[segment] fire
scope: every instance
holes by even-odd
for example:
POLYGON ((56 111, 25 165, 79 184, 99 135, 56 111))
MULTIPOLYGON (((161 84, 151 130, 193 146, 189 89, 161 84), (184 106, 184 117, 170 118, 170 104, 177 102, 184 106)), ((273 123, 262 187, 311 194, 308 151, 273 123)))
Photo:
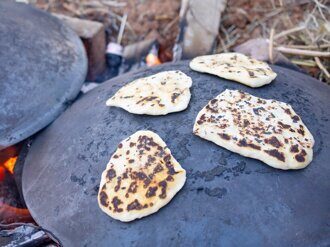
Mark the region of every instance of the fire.
POLYGON ((146 57, 146 62, 148 66, 153 66, 161 64, 161 62, 158 57, 154 54, 153 53, 149 53, 146 57))
POLYGON ((15 179, 13 175, 15 166, 22 144, 17 144, 0 151, 0 192, 5 192, 0 194, 0 222, 3 224, 8 224, 16 222, 34 222, 27 208, 20 208, 15 206, 20 204, 19 193, 15 184, 15 179), (15 193, 9 192, 11 188, 15 193), (7 187, 12 185, 12 188, 7 187))
POLYGON ((10 157, 10 158, 6 160, 3 164, 4 167, 12 174, 14 173, 14 169, 16 161, 17 161, 17 157, 10 157))

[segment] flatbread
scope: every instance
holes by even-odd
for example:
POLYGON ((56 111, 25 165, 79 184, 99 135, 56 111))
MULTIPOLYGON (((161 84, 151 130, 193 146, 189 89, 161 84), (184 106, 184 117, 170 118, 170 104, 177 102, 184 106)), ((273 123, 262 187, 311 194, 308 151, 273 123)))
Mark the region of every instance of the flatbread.
POLYGON ((191 95, 190 90, 192 83, 192 79, 180 71, 165 71, 147 77, 138 79, 121 88, 114 96, 107 100, 106 105, 120 107, 129 112, 136 114, 159 115, 165 115, 172 112, 177 112, 186 109, 189 103, 191 95))
POLYGON ((300 169, 305 167, 312 161, 313 153, 314 138, 301 119, 295 112, 290 105, 274 100, 268 100, 256 97, 244 92, 235 90, 226 90, 212 100, 199 112, 194 125, 194 133, 199 136, 229 150, 245 156, 260 160, 272 167, 282 169, 300 169))
POLYGON ((107 214, 113 218, 125 222, 131 221, 157 212, 161 207, 165 206, 184 185, 186 178, 186 172, 175 159, 171 154, 171 152, 162 139, 156 134, 150 131, 139 131, 121 142, 107 165, 106 169, 102 174, 98 196, 99 207, 107 214))
POLYGON ((267 63, 256 60, 239 53, 223 53, 219 54, 196 57, 190 63, 190 68, 194 70, 199 72, 212 74, 227 79, 239 82, 250 87, 260 87, 269 83, 276 78, 277 74, 267 65, 267 63))

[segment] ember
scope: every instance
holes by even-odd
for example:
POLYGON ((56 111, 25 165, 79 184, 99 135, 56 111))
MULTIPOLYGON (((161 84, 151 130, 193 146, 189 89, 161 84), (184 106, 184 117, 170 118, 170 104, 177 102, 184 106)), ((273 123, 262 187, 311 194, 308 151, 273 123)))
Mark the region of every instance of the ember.
POLYGON ((4 162, 3 166, 12 174, 14 173, 14 169, 17 158, 18 157, 12 157, 10 158, 6 161, 4 162))
POLYGON ((12 146, 1 151, 0 152, 0 223, 26 222, 33 222, 33 220, 28 210, 29 209, 24 208, 24 202, 22 202, 20 196, 16 183, 14 173, 15 164, 16 164, 19 152, 21 149, 21 144, 17 144, 19 145, 12 146))
MULTIPOLYGON (((0 243, 5 244, 5 246, 22 246, 23 243, 30 246, 34 246, 42 244, 51 243, 52 241, 47 234, 53 235, 45 229, 40 228, 34 221, 29 211, 25 206, 25 204, 20 195, 19 190, 20 185, 16 183, 16 179, 20 177, 19 174, 18 156, 21 150, 22 144, 18 144, 0 151, 0 243), (18 167, 14 168, 16 164, 18 167)), ((53 236, 56 242, 60 245, 59 241, 53 236)))

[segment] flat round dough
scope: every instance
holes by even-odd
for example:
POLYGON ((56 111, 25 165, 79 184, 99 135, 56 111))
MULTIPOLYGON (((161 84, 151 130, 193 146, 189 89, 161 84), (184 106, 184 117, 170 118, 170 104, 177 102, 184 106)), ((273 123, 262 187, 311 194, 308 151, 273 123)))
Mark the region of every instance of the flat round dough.
POLYGON ((276 100, 269 100, 256 97, 244 92, 235 90, 226 90, 212 100, 199 112, 194 125, 194 133, 199 136, 229 150, 247 157, 258 159, 270 166, 281 169, 300 169, 305 167, 312 161, 313 155, 314 138, 301 119, 295 112, 290 105, 276 100))
POLYGON ((183 186, 186 179, 186 172, 175 159, 163 140, 156 134, 150 131, 139 131, 121 142, 107 165, 106 169, 102 174, 98 196, 99 207, 107 214, 113 218, 125 222, 131 221, 157 212, 162 207, 166 205, 183 186))
POLYGON ((264 85, 268 84, 276 78, 277 74, 269 67, 267 63, 250 58, 242 54, 238 53, 220 53, 222 54, 209 55, 197 57, 193 59, 190 63, 190 68, 194 70, 199 72, 212 74, 227 79, 239 82, 250 87, 260 87, 264 85))
POLYGON ((190 87, 192 86, 192 82, 191 78, 180 71, 165 71, 147 77, 138 79, 126 85, 119 90, 117 92, 114 96, 107 100, 106 105, 109 106, 114 106, 122 108, 131 113, 137 114, 158 115, 165 115, 172 112, 178 112, 186 109, 189 103, 191 95, 190 92, 190 87))

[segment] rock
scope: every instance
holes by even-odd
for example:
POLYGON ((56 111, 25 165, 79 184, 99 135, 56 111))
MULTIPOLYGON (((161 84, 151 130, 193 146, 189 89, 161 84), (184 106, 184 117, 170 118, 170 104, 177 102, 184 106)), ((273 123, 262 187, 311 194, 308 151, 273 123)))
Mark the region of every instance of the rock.
POLYGON ((81 39, 85 47, 88 59, 88 71, 86 80, 90 81, 94 81, 98 75, 105 71, 106 65, 106 56, 105 58, 106 43, 105 30, 103 24, 99 22, 74 18, 59 14, 52 14, 67 24, 70 28, 74 30, 81 39))
POLYGON ((182 58, 192 58, 197 56, 211 53, 214 46, 216 37, 217 37, 221 19, 221 15, 225 8, 227 0, 206 0, 202 1, 198 0, 190 0, 188 1, 182 1, 180 15, 184 15, 183 20, 180 21, 185 23, 182 36, 182 58))

